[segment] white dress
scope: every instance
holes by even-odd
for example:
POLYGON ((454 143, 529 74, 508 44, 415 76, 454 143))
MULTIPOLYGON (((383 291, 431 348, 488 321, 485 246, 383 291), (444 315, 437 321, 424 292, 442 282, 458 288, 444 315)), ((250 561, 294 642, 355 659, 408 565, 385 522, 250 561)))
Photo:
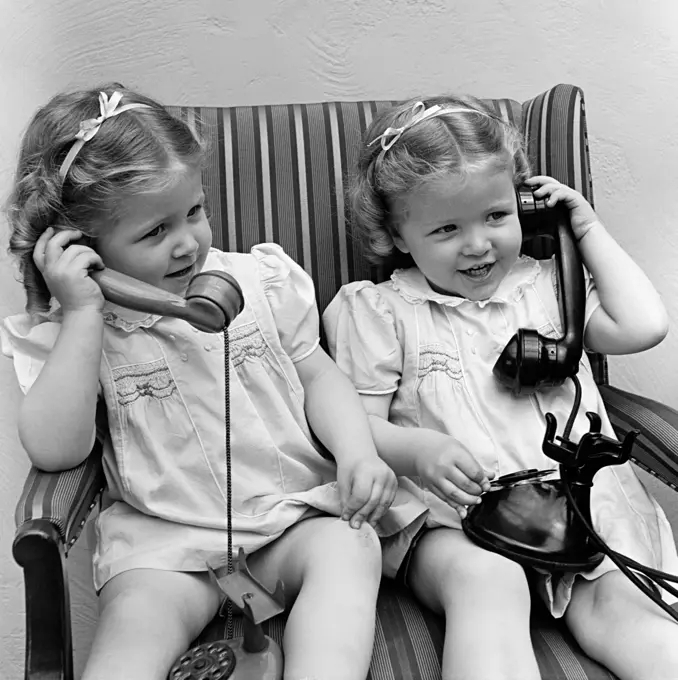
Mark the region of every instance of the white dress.
MULTIPOLYGON (((573 382, 535 395, 516 397, 498 383, 491 371, 504 346, 519 328, 532 328, 549 337, 562 336, 555 282, 555 262, 521 257, 490 300, 476 301, 435 293, 417 268, 396 271, 388 282, 377 285, 363 281, 345 285, 323 314, 330 350, 341 369, 350 376, 359 392, 367 395, 394 394, 388 420, 403 427, 427 427, 450 435, 462 443, 485 469, 498 476, 528 468, 555 469, 558 465, 541 451, 547 411, 556 415, 560 435, 573 406, 573 382)), ((678 561, 671 528, 660 506, 649 496, 629 464, 605 468, 596 475, 591 501, 594 526, 612 548, 650 566, 678 574, 678 561)), ((582 387, 582 402, 570 438, 575 442, 589 429, 586 410, 600 414, 603 434, 615 437, 585 355, 578 374, 582 387)), ((461 527, 457 513, 418 483, 418 478, 402 483, 430 507, 429 526, 461 527)), ((569 601, 575 573, 558 578, 542 573, 540 580, 542 593, 554 616, 562 616, 569 601)), ((586 322, 600 302, 593 282, 588 278, 586 322)), ((617 567, 607 558, 593 571, 581 575, 591 580, 617 567)))
MULTIPOLYGON (((93 559, 95 587, 99 590, 111 577, 135 567, 182 571, 204 571, 208 562, 214 568, 226 563, 226 465, 224 435, 224 336, 201 332, 181 320, 138 313, 108 304, 105 310, 104 344, 100 374, 101 390, 108 417, 103 459, 109 493, 96 523, 97 543, 93 559)), ((313 285, 309 276, 275 244, 263 244, 244 255, 211 249, 203 270, 223 270, 235 276, 243 291, 246 306, 229 327, 233 547, 253 552, 279 537, 285 530, 305 517, 320 513, 340 515, 335 463, 322 455, 313 438, 304 411, 305 394, 294 365, 315 351, 319 343, 319 321, 313 285)), ((24 314, 6 319, 0 328, 3 353, 13 358, 17 376, 24 392, 34 383, 61 329, 58 313, 41 322, 24 314)), ((377 529, 385 546, 384 573, 395 571, 408 547, 408 537, 422 526, 427 509, 407 492, 402 490, 377 529)))

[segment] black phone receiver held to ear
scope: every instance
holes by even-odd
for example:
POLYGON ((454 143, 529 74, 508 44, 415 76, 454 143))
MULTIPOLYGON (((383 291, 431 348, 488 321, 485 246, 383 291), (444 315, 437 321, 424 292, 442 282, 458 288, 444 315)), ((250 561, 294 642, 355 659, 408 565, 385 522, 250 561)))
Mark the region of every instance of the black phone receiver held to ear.
POLYGON ((555 251, 558 275, 559 297, 563 335, 560 339, 546 338, 533 329, 519 329, 503 350, 493 369, 495 377, 516 395, 530 394, 540 389, 561 385, 568 378, 577 374, 583 350, 584 313, 585 309, 585 284, 582 262, 570 223, 569 211, 562 203, 549 208, 543 199, 536 199, 531 188, 525 186, 516 190, 523 242, 538 235, 549 236, 555 240, 555 251))
POLYGON ((115 304, 137 311, 182 319, 204 332, 221 333, 244 308, 244 300, 241 288, 234 277, 222 271, 207 271, 199 273, 191 279, 184 299, 178 296, 116 271, 106 268, 89 273, 100 287, 106 299, 115 304))

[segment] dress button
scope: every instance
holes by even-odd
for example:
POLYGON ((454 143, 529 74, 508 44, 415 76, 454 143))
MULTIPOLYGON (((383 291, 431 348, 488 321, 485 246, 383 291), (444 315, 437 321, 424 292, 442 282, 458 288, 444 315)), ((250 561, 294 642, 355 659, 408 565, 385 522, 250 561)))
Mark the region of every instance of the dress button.
POLYGON ((476 348, 474 347, 471 348, 471 353, 474 355, 476 355, 476 348))
POLYGON ((173 334, 169 334, 168 338, 169 338, 170 341, 174 341, 176 340, 176 336, 173 334))
POLYGON ((188 357, 187 354, 183 353, 180 355, 180 359, 185 362, 188 361, 188 357))
POLYGON ((473 335, 473 331, 471 329, 467 329, 466 331, 469 336, 472 336, 473 335))
POLYGON ((212 347, 211 346, 206 344, 205 346, 204 344, 204 349, 207 351, 211 351, 212 347))

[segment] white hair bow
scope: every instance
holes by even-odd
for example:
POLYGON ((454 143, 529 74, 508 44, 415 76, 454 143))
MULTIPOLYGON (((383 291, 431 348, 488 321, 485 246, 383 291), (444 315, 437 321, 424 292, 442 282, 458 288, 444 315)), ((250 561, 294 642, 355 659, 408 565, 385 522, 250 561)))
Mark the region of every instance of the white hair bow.
POLYGON ((125 111, 135 108, 148 108, 148 104, 138 103, 132 103, 121 106, 118 106, 123 96, 122 92, 114 91, 109 100, 108 95, 104 92, 99 92, 99 100, 100 114, 98 117, 81 121, 79 126, 79 130, 75 136, 75 141, 64 160, 59 171, 62 182, 75 158, 84 144, 89 141, 96 135, 104 121, 117 115, 125 111))
POLYGON ((439 105, 434 105, 428 108, 426 108, 423 102, 419 101, 412 107, 412 118, 401 127, 396 128, 390 127, 368 144, 370 146, 380 140, 383 151, 388 151, 400 138, 405 131, 424 120, 450 113, 477 113, 483 115, 487 115, 482 111, 469 108, 444 108, 439 105))

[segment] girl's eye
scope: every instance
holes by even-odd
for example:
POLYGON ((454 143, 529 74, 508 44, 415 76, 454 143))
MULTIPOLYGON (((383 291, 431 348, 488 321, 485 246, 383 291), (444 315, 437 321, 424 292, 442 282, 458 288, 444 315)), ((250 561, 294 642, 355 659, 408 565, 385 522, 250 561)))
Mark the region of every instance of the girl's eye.
POLYGON ((500 220, 506 216, 506 213, 502 211, 497 211, 490 213, 488 217, 489 217, 491 221, 496 221, 500 220))
POLYGON ((448 225, 443 226, 436 230, 436 233, 446 234, 455 232, 458 228, 456 225, 452 224, 448 225))
POLYGON ((153 229, 145 234, 143 238, 151 238, 156 236, 160 234, 165 228, 164 224, 161 223, 153 229))
POLYGON ((203 206, 202 204, 197 204, 191 208, 188 213, 188 217, 192 217, 199 213, 202 210, 203 206))

